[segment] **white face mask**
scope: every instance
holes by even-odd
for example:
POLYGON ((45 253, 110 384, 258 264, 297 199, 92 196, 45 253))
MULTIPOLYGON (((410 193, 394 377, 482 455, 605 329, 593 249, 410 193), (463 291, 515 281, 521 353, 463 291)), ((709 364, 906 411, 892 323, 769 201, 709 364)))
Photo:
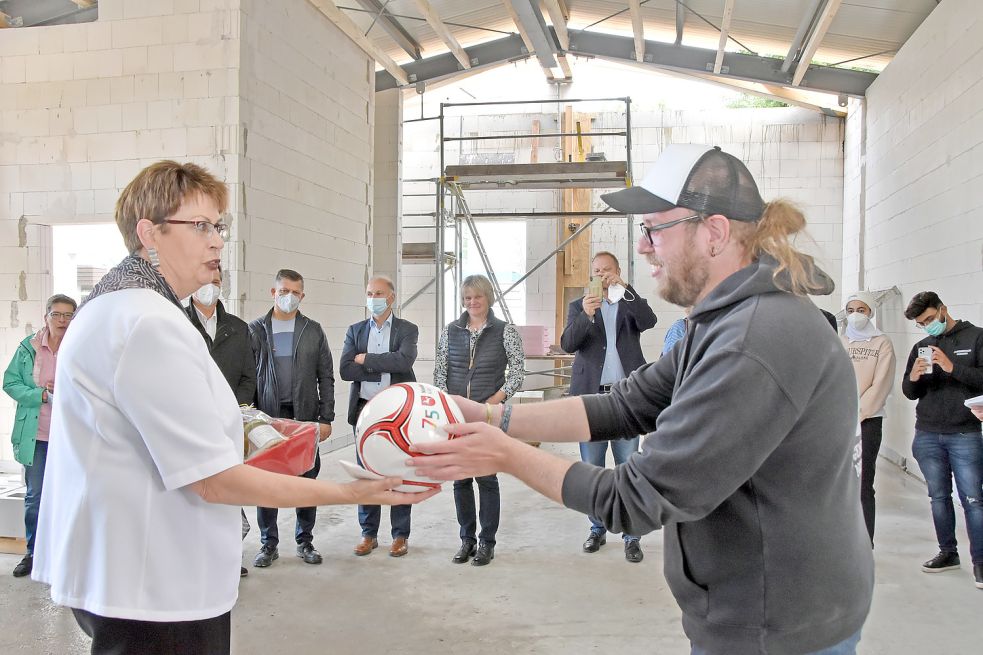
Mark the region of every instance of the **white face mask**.
POLYGON ((847 322, 853 329, 862 330, 868 326, 870 322, 870 318, 864 314, 858 312, 854 312, 847 315, 847 322))
POLYGON ((619 284, 613 284, 608 287, 608 301, 613 304, 615 304, 624 299, 629 302, 634 300, 635 296, 628 291, 625 287, 619 284))
POLYGON ((289 293, 285 295, 278 295, 276 299, 276 304, 279 310, 286 314, 292 313, 298 309, 300 303, 300 299, 292 293, 289 293))
POLYGON ((220 293, 220 289, 217 285, 211 284, 207 284, 198 289, 193 295, 196 300, 203 305, 211 307, 216 304, 219 299, 220 293))

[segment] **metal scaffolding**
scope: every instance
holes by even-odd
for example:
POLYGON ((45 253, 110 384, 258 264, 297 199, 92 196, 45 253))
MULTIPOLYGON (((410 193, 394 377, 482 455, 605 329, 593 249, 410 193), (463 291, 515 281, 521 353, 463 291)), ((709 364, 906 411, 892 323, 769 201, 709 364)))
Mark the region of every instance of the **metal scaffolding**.
MULTIPOLYGON (((450 272, 455 297, 459 292, 463 274, 464 232, 469 233, 496 294, 491 305, 498 304, 506 321, 513 322, 506 296, 579 236, 600 218, 626 216, 612 211, 596 212, 555 211, 551 212, 472 212, 465 196, 467 190, 517 190, 620 188, 631 185, 631 98, 572 99, 455 103, 441 103, 439 116, 440 178, 406 180, 406 182, 430 182, 435 184, 435 210, 431 213, 403 214, 408 217, 433 217, 433 225, 415 227, 436 230, 432 252, 435 265, 435 277, 403 302, 404 308, 432 287, 436 287, 435 343, 446 320, 444 308, 448 290, 446 276, 450 272), (536 104, 571 104, 584 102, 618 102, 624 104, 625 125, 623 129, 568 132, 564 131, 500 135, 448 136, 444 132, 448 108, 461 107, 536 104), (537 139, 591 136, 616 136, 625 139, 625 159, 620 161, 551 162, 547 163, 446 165, 446 147, 448 143, 513 139, 537 139), (590 219, 543 257, 519 279, 503 290, 477 228, 476 220, 558 220, 573 217, 590 219)), ((568 374, 554 370, 528 373, 568 378, 568 374)), ((628 279, 633 280, 633 258, 628 256, 628 279)), ((633 242, 631 224, 626 220, 628 244, 633 242)))

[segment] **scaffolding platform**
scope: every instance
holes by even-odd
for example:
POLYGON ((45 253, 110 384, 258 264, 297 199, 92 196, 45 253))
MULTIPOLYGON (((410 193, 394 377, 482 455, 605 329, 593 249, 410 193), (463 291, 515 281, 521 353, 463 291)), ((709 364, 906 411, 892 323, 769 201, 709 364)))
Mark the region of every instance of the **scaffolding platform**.
POLYGON ((556 162, 517 164, 494 164, 450 165, 445 168, 445 181, 456 183, 461 189, 547 189, 570 188, 623 188, 629 185, 628 161, 585 161, 581 162, 556 162))

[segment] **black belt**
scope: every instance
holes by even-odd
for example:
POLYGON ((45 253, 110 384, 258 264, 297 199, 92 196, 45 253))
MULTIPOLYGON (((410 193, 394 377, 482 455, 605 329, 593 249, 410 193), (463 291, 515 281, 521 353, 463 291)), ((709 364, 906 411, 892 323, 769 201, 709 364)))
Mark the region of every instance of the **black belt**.
POLYGON ((599 389, 599 393, 610 393, 612 389, 613 385, 611 384, 608 384, 604 385, 600 385, 599 389))

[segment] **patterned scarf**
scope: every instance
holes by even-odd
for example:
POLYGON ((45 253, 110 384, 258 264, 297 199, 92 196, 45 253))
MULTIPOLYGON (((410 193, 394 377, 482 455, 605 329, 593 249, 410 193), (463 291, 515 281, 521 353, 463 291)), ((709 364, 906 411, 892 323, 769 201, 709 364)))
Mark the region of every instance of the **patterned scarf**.
POLYGON ((152 290, 162 295, 180 309, 182 305, 171 287, 158 270, 153 267, 148 261, 136 255, 129 255, 103 277, 79 308, 79 312, 93 299, 101 295, 125 289, 139 288, 152 290))

